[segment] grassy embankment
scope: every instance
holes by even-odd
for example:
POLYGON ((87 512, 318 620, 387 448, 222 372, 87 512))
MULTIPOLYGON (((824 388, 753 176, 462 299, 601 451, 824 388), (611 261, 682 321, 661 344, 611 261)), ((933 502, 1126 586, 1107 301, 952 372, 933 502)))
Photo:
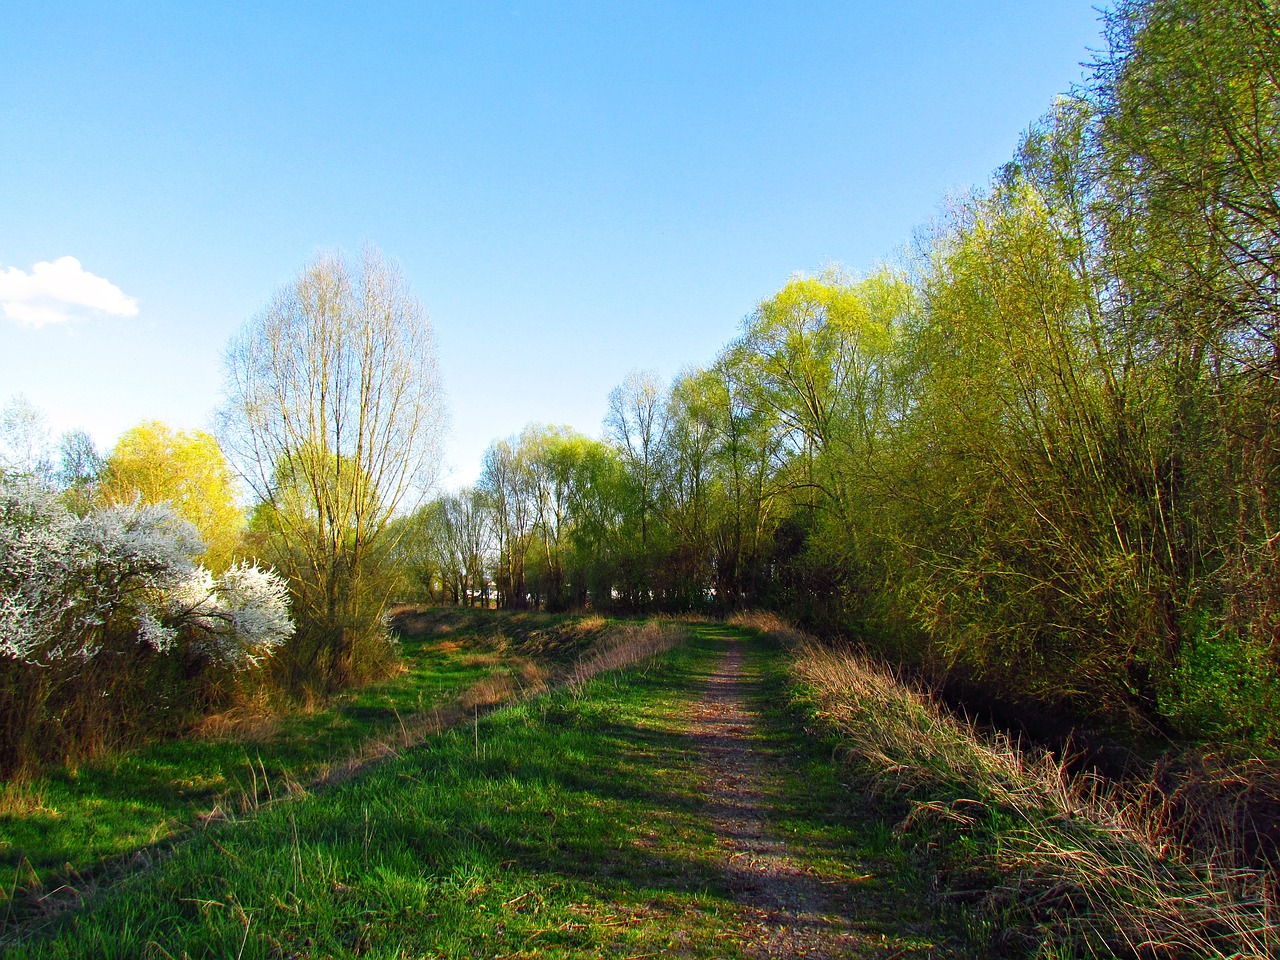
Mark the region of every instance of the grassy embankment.
POLYGON ((398 621, 403 671, 386 680, 312 708, 281 712, 262 702, 247 702, 182 737, 71 768, 52 769, 25 781, 0 785, 0 868, 7 872, 0 894, 0 909, 12 916, 12 898, 26 901, 59 888, 53 898, 76 897, 105 859, 121 869, 130 855, 205 820, 240 816, 269 800, 395 751, 464 713, 504 701, 523 689, 537 689, 616 626, 598 618, 442 610, 402 614, 398 621))
POLYGON ((799 699, 857 783, 897 822, 896 832, 913 847, 937 887, 940 900, 965 919, 971 938, 985 950, 1041 957, 1124 956, 1265 958, 1280 955, 1280 909, 1273 872, 1241 866, 1236 851, 1196 849, 1181 842, 1185 829, 1151 790, 1120 789, 1093 777, 1070 774, 1058 758, 1024 749, 1006 737, 991 736, 954 716, 929 695, 900 681, 890 670, 853 652, 829 649, 773 620, 746 621, 781 639, 793 652, 799 699))
MULTIPOLYGON (((735 892, 699 780, 699 748, 685 732, 689 708, 700 696, 725 647, 722 628, 695 627, 695 641, 644 665, 568 686, 480 717, 343 783, 267 805, 242 822, 219 824, 194 836, 154 870, 127 878, 78 916, 63 916, 52 935, 9 947, 12 957, 312 957, 559 957, 588 955, 742 957, 742 925, 758 913, 735 892)), ((751 734, 755 753, 773 769, 772 822, 817 883, 854 883, 861 896, 859 922, 870 957, 902 957, 929 950, 915 892, 894 857, 899 847, 884 826, 854 816, 831 763, 784 710, 784 663, 768 641, 751 641, 749 693, 765 718, 751 734)))

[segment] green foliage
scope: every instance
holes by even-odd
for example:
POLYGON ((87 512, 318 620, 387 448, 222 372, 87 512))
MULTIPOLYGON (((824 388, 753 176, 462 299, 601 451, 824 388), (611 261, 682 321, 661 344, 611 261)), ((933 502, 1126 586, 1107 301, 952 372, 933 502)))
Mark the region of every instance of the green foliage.
POLYGON ((1280 679, 1276 673, 1271 650, 1255 641, 1243 639, 1239 633, 1208 616, 1203 616, 1200 630, 1191 634, 1182 649, 1182 657, 1167 682, 1167 690, 1160 703, 1161 712, 1185 735, 1210 741, 1250 744, 1280 742, 1280 679))
MULTIPOLYGON (((480 682, 519 675, 530 663, 564 665, 601 637, 607 625, 524 613, 519 623, 490 610, 467 616, 451 612, 406 615, 398 621, 403 671, 390 679, 345 694, 314 710, 291 711, 264 686, 248 691, 221 714, 203 718, 189 734, 129 751, 121 750, 71 766, 49 768, 22 781, 0 784, 0 866, 21 877, 20 887, 39 881, 47 892, 67 866, 86 876, 151 844, 179 834, 208 814, 240 816, 315 779, 376 738, 394 739, 424 720, 434 721, 450 703, 480 682)), ((154 697, 176 678, 156 675, 154 670, 139 679, 154 697)))
MULTIPOLYGON (((659 666, 633 670, 484 717, 331 790, 264 807, 250 821, 217 827, 122 884, 45 939, 7 946, 14 958, 135 955, 153 943, 174 956, 276 957, 298 953, 332 956, 490 956, 510 953, 545 958, 615 953, 624 956, 673 953, 704 958, 745 955, 740 945, 760 935, 760 915, 728 872, 697 773, 701 750, 686 734, 687 718, 725 641, 708 634, 694 647, 673 651, 659 666)), ((800 867, 817 882, 844 882, 868 890, 856 937, 872 954, 930 949, 920 890, 877 857, 885 833, 847 809, 847 796, 825 758, 808 748, 792 720, 773 713, 753 743, 780 773, 767 797, 800 867)), ((754 651, 770 679, 749 683, 754 707, 771 710, 776 703, 776 654, 754 651)))
POLYGON ((1075 711, 1206 735, 1212 730, 1256 731, 1280 668, 1272 652, 1280 615, 1277 397, 1274 271, 1277 230, 1279 25, 1270 5, 1152 0, 1122 4, 1108 19, 1111 48, 1097 66, 1093 86, 1055 104, 988 189, 957 202, 922 247, 908 277, 886 271, 859 282, 835 272, 794 280, 760 305, 718 366, 751 418, 776 441, 754 500, 770 504, 769 590, 757 593, 825 627, 851 629, 909 659, 938 662, 1001 684, 1012 699, 1033 698, 1075 711))
POLYGON ((952 203, 906 264, 857 277, 834 267, 791 279, 745 318, 742 333, 707 370, 688 371, 665 389, 652 374, 634 372, 610 394, 603 446, 535 426, 492 449, 484 483, 499 540, 491 565, 505 605, 680 610, 778 606, 831 633, 856 634, 902 660, 963 673, 1002 687, 1007 696, 1102 721, 1204 736, 1220 730, 1256 731, 1280 672, 1280 339, 1276 303, 1280 197, 1280 21, 1273 4, 1216 0, 1124 0, 1105 16, 1108 43, 1087 86, 1055 102, 988 186, 952 203))

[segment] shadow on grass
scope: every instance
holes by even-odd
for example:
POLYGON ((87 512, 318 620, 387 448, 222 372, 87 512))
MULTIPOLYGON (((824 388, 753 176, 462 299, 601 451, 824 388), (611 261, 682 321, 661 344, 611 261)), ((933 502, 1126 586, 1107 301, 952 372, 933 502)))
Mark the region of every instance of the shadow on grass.
MULTIPOLYGON (((577 695, 561 692, 487 716, 469 729, 454 730, 359 778, 309 798, 266 807, 253 820, 196 836, 158 869, 109 891, 90 910, 51 924, 52 937, 12 948, 12 956, 54 957, 135 955, 141 944, 154 943, 168 955, 268 957, 425 954, 456 957, 534 943, 549 957, 610 944, 665 949, 693 935, 717 956, 726 949, 713 928, 740 909, 757 906, 732 868, 727 869, 697 784, 698 750, 684 730, 684 714, 706 684, 727 641, 705 630, 692 647, 669 655, 665 666, 597 680, 577 695)), ((847 833, 832 834, 813 799, 784 805, 789 823, 833 859, 844 850, 847 833)), ((765 725, 758 745, 768 761, 786 766, 792 747, 780 729, 765 725)), ((769 696, 767 681, 752 678, 753 696, 769 696)))
POLYGON ((216 808, 238 813, 253 809, 261 802, 288 792, 289 782, 304 782, 372 737, 393 733, 412 710, 431 708, 492 673, 495 665, 468 665, 417 641, 404 644, 408 670, 398 677, 349 694, 319 712, 281 717, 270 737, 246 739, 189 737, 166 741, 123 754, 86 763, 73 770, 54 769, 24 786, 24 793, 36 799, 19 812, 0 815, 0 871, 28 874, 20 883, 5 884, 6 889, 40 879, 88 872, 105 859, 130 856, 216 808))

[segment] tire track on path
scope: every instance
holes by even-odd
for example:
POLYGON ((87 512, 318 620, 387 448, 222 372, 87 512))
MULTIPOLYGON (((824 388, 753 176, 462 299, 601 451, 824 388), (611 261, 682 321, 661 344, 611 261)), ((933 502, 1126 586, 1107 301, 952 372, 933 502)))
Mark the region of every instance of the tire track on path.
MULTIPOLYGON (((687 734, 694 741, 701 764, 700 785, 718 842, 726 883, 744 908, 740 914, 741 946, 749 956, 766 958, 905 957, 943 957, 952 955, 926 943, 906 946, 897 938, 887 940, 859 921, 857 905, 868 893, 857 889, 861 879, 824 879, 802 851, 794 849, 769 823, 779 776, 752 745, 760 721, 748 697, 741 640, 724 636, 730 645, 698 702, 692 706, 687 734)), ((867 911, 881 920, 882 906, 867 911)))

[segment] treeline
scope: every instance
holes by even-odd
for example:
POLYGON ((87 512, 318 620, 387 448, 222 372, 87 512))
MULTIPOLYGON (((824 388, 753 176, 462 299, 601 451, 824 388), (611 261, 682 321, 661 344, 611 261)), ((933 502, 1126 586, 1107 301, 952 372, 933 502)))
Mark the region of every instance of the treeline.
POLYGON ((680 375, 668 389, 638 373, 612 392, 603 440, 538 426, 490 448, 478 486, 443 499, 404 523, 426 533, 401 539, 402 560, 423 587, 456 602, 477 602, 492 588, 503 605, 678 610, 775 606, 824 629, 850 632, 900 659, 963 671, 999 684, 1009 695, 1187 734, 1259 738, 1280 734, 1280 335, 1277 330, 1280 212, 1280 12, 1261 0, 1122 0, 1105 18, 1107 45, 1084 88, 1058 99, 987 188, 950 205, 907 261, 858 278, 836 269, 794 279, 758 307, 712 366, 680 375))
POLYGON ((414 595, 452 602, 647 612, 775 607, 825 632, 850 634, 899 660, 984 678, 1011 696, 1192 735, 1274 740, 1280 733, 1280 343, 1276 252, 1280 237, 1280 12, 1263 0, 1121 0, 1106 17, 1106 47, 1084 88, 1059 99, 987 188, 950 205, 904 262, 857 277, 835 268, 792 280, 755 310, 715 362, 664 385, 638 372, 612 392, 602 439, 537 425, 490 447, 478 485, 412 510, 432 484, 443 411, 431 326, 394 265, 369 248, 358 262, 320 255, 274 297, 230 345, 218 439, 145 425, 125 436, 104 463, 83 433, 64 435, 55 458, 28 404, 10 403, 0 425, 0 772, 177 728, 253 685, 296 699, 324 696, 393 668, 396 653, 383 622, 389 601, 414 595), (250 509, 241 510, 236 475, 248 486, 250 509))

